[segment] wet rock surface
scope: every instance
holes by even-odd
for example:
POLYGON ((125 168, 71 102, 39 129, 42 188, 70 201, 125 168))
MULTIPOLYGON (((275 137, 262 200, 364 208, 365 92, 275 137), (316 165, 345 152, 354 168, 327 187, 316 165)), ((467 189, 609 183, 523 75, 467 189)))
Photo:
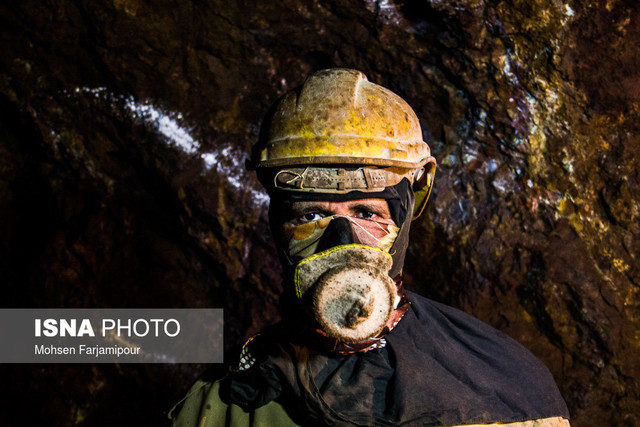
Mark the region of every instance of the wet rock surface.
MULTIPOLYGON (((422 219, 414 224, 406 268, 407 287, 471 313, 520 341, 549 366, 572 412, 574 425, 640 425, 639 301, 640 97, 640 8, 630 1, 409 1, 157 2, 134 0, 106 2, 6 2, 0 5, 0 288, 3 307, 225 307, 225 344, 231 347, 278 318, 279 270, 266 223, 267 199, 244 164, 263 115, 277 96, 296 86, 313 70, 337 66, 355 68, 404 97, 415 108, 439 165, 433 197, 422 219)), ((26 417, 38 424, 65 425, 161 424, 166 411, 204 367, 188 365, 2 365, 2 425, 21 425, 26 417)))

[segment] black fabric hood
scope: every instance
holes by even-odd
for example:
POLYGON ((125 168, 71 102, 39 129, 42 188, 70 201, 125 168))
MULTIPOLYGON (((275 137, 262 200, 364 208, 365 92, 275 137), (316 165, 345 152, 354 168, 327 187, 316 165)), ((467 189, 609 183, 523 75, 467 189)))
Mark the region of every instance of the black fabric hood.
POLYGON ((505 335, 459 310, 410 294, 413 306, 393 331, 386 336, 387 344, 385 348, 344 356, 323 355, 290 343, 287 325, 280 324, 265 332, 249 351, 259 360, 250 370, 230 374, 223 382, 221 396, 229 403, 234 403, 249 411, 277 399, 296 422, 302 425, 449 425, 496 422, 513 422, 559 416, 568 418, 568 411, 552 377, 544 365, 522 346, 505 335))

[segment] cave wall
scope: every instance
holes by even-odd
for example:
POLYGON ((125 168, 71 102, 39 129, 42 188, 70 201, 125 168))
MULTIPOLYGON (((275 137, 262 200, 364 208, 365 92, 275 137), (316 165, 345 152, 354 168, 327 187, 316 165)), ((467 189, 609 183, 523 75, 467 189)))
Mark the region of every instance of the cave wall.
MULTIPOLYGON (((267 197, 243 164, 257 135, 261 118, 277 96, 298 85, 314 70, 337 66, 361 69, 370 80, 394 90, 413 106, 439 164, 433 196, 424 215, 414 226, 405 271, 408 288, 469 312, 522 342, 549 366, 571 410, 573 425, 640 425, 639 235, 640 161, 640 8, 634 1, 482 0, 438 1, 348 0, 259 2, 114 0, 105 2, 25 0, 0 3, 0 295, 3 307, 225 307, 225 343, 229 349, 278 318, 279 270, 266 224, 267 197)), ((205 367, 200 365, 1 365, 1 424, 20 426, 26 413, 39 424, 66 425, 160 424, 170 406, 205 367)))

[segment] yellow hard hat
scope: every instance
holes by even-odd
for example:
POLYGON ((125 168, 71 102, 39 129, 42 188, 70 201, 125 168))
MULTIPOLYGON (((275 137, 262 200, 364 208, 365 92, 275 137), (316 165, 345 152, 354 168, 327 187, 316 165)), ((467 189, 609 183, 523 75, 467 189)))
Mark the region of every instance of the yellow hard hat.
POLYGON ((416 194, 416 216, 422 211, 432 185, 436 162, 423 138, 419 122, 414 111, 402 98, 382 86, 369 82, 364 74, 356 70, 338 68, 319 71, 311 75, 299 89, 286 93, 274 106, 263 122, 260 138, 252 153, 251 165, 259 171, 267 169, 273 171, 287 167, 300 167, 320 165, 364 166, 362 183, 352 188, 344 185, 345 179, 349 182, 356 182, 353 172, 340 169, 335 173, 343 178, 327 181, 327 172, 322 170, 314 175, 305 168, 288 170, 289 182, 296 182, 296 190, 322 192, 367 191, 399 182, 405 176, 414 185, 414 189, 426 194, 416 194), (309 182, 329 182, 329 188, 336 182, 336 189, 309 186, 309 182), (370 184, 375 181, 378 187, 370 184))

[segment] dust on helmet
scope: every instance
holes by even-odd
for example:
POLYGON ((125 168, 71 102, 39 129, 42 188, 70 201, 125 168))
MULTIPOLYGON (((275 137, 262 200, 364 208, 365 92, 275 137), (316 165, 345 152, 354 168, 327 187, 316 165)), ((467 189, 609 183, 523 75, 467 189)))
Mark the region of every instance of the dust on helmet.
POLYGON ((423 138, 418 118, 410 106, 400 97, 386 88, 370 82, 362 72, 348 69, 329 69, 313 73, 301 87, 285 94, 274 106, 263 122, 259 142, 253 149, 250 167, 258 170, 258 176, 267 189, 324 193, 343 193, 352 191, 375 192, 394 185, 406 177, 413 186, 416 198, 415 218, 423 211, 433 183, 436 162, 423 138))

